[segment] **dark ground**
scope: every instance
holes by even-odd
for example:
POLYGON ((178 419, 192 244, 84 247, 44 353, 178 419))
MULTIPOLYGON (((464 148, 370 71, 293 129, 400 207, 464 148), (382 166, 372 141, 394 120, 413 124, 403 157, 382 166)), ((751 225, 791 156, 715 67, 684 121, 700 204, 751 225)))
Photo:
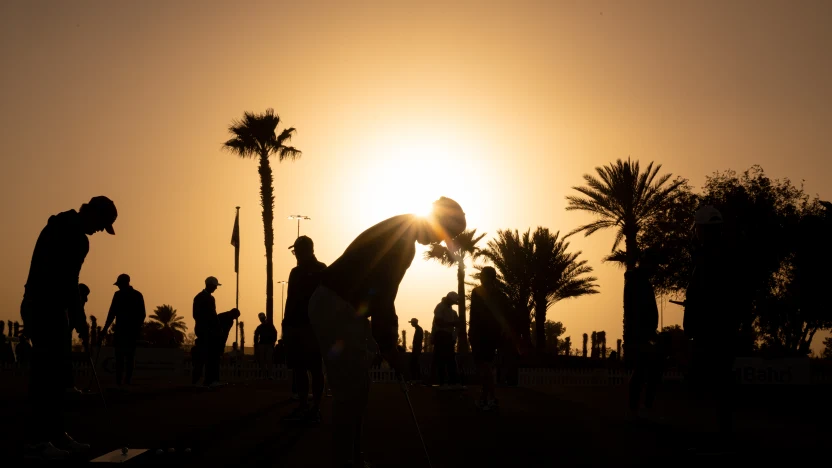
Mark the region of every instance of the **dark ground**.
MULTIPOLYGON (((809 460, 828 460, 829 422, 829 386, 747 388, 741 394, 733 456, 691 458, 685 451, 706 423, 706 410, 689 404, 682 388, 666 385, 656 405, 667 417, 658 424, 633 425, 624 420, 625 387, 566 387, 546 392, 520 388, 498 388, 501 407, 498 414, 477 412, 473 400, 477 386, 461 392, 439 392, 435 388, 413 387, 410 394, 435 467, 486 466, 609 466, 633 465, 698 466, 717 463, 798 463, 809 460)), ((279 422, 293 407, 287 382, 256 381, 212 390, 199 390, 184 385, 159 388, 140 386, 125 394, 108 392, 109 416, 105 413, 98 395, 85 395, 74 402, 68 420, 73 436, 94 446, 88 460, 123 446, 153 449, 175 447, 180 454, 158 456, 151 452, 128 462, 134 465, 197 466, 325 466, 330 452, 331 430, 330 421, 332 398, 325 399, 321 427, 303 427, 279 422), (180 453, 185 447, 193 449, 190 457, 180 453)), ((427 467, 403 393, 397 384, 373 384, 365 435, 367 460, 380 467, 427 467)), ((22 434, 14 429, 26 414, 20 386, 0 384, 0 410, 4 416, 3 453, 15 455, 11 467, 21 463, 22 434)))

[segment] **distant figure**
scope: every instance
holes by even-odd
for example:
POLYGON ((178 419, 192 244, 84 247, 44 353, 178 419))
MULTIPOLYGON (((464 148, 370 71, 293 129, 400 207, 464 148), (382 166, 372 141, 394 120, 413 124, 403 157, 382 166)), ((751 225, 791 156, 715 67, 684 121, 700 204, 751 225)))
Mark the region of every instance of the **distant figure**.
POLYGON ((114 332, 115 355, 116 361, 116 382, 118 386, 122 386, 122 375, 126 385, 131 385, 134 366, 136 347, 146 315, 145 303, 142 294, 131 286, 129 275, 123 273, 118 276, 114 285, 119 288, 114 294, 108 314, 100 336, 106 335, 107 331, 115 319, 117 326, 114 332))
POLYGON ((15 349, 16 359, 17 357, 17 363, 19 367, 27 367, 30 365, 32 353, 32 348, 28 338, 23 334, 19 334, 19 341, 15 349))
POLYGON ((431 334, 434 346, 434 366, 436 367, 440 390, 459 389, 454 346, 454 332, 459 319, 456 312, 452 307, 459 302, 459 294, 452 290, 435 306, 433 324, 431 334))
POLYGON ((510 327, 508 323, 510 302, 508 298, 498 287, 496 270, 491 267, 484 267, 481 271, 481 285, 472 289, 471 302, 469 336, 473 356, 477 366, 482 383, 482 395, 476 406, 486 411, 495 409, 497 405, 494 377, 492 368, 496 352, 510 333, 510 327))
MULTIPOLYGON (((193 371, 192 382, 196 386, 204 374, 203 386, 216 387, 223 385, 219 382, 219 366, 221 357, 224 352, 228 332, 225 328, 230 329, 230 324, 223 324, 217 313, 215 300, 212 294, 220 284, 216 277, 210 276, 205 280, 205 288, 195 296, 193 303, 193 317, 195 321, 195 344, 192 350, 193 371)), ((240 311, 235 308, 225 313, 230 318, 239 317, 240 311)))
POLYGON ((695 228, 699 247, 694 252, 695 267, 686 294, 683 324, 685 334, 691 342, 691 381, 698 396, 708 396, 715 401, 720 437, 717 449, 723 449, 732 430, 733 366, 733 354, 738 325, 731 286, 735 267, 730 259, 732 254, 723 237, 723 216, 714 206, 706 205, 695 212, 695 228))
POLYGON ((261 323, 256 328, 254 334, 254 346, 258 362, 262 371, 265 371, 268 379, 273 379, 272 373, 274 356, 274 348, 277 341, 277 331, 273 324, 267 322, 265 313, 262 312, 257 315, 261 323))
POLYGON ((633 315, 627 318, 628 327, 627 334, 624 338, 624 345, 631 358, 624 361, 632 372, 629 384, 629 402, 627 418, 631 420, 648 417, 654 401, 661 374, 656 372, 658 367, 657 342, 657 330, 659 319, 658 309, 655 298, 655 292, 650 280, 653 269, 647 262, 641 261, 638 267, 625 272, 624 301, 627 305, 624 309, 633 315), (645 394, 643 410, 639 408, 643 389, 645 394))
POLYGON ((383 221, 360 234, 337 260, 323 272, 321 284, 312 295, 309 305, 309 318, 318 339, 327 370, 327 377, 335 399, 334 410, 334 456, 336 465, 364 466, 361 448, 361 429, 369 391, 369 363, 367 359, 368 339, 370 330, 384 359, 400 374, 400 358, 395 348, 398 336, 398 321, 394 304, 399 286, 416 253, 415 242, 428 246, 431 242, 450 241, 466 228, 465 216, 460 206, 454 201, 444 197, 433 204, 433 211, 426 219, 412 215, 400 215, 383 221), (371 329, 366 321, 372 317, 371 329))
MULTIPOLYGON (((72 360, 71 359, 66 362, 65 369, 65 376, 66 380, 65 387, 66 393, 77 395, 83 393, 75 386, 74 379, 74 372, 72 360)), ((79 283, 79 292, 82 306, 85 314, 85 307, 91 292, 89 287, 83 283, 79 283)), ((69 336, 70 350, 70 356, 72 356, 72 346, 71 346, 73 330, 71 328, 66 331, 69 336)))
POLYGON ((321 351, 309 318, 309 301, 319 284, 321 272, 326 268, 325 264, 316 259, 313 240, 306 236, 299 236, 290 248, 297 259, 297 266, 291 270, 288 281, 287 294, 283 324, 283 331, 287 346, 287 356, 293 375, 297 377, 294 381, 299 406, 284 419, 288 421, 305 421, 315 423, 320 422, 320 405, 324 389, 324 381, 321 351), (313 402, 310 408, 307 402, 309 389, 309 379, 306 372, 311 373, 313 402))
POLYGON ((79 290, 79 275, 89 248, 88 236, 103 230, 114 235, 113 224, 117 217, 116 207, 110 199, 98 195, 82 206, 79 211, 71 210, 50 217, 46 227, 41 231, 34 250, 21 308, 21 315, 27 336, 32 340, 33 351, 30 378, 31 427, 25 456, 29 458, 50 459, 65 459, 72 453, 81 453, 89 450, 89 445, 76 442, 64 431, 62 400, 66 381, 65 370, 71 358, 71 342, 68 330, 74 327, 87 350, 89 345, 85 314, 79 290))
POLYGON ((410 364, 412 381, 421 381, 421 368, 420 364, 423 347, 423 339, 424 335, 422 327, 418 323, 418 319, 412 317, 410 324, 415 328, 412 344, 411 360, 410 364))
POLYGON ((274 349, 274 361, 276 365, 286 365, 286 360, 285 345, 282 339, 278 339, 277 343, 274 349))
POLYGON ((11 341, 7 339, 4 331, 6 323, 0 320, 0 364, 15 364, 15 356, 11 345, 11 341))

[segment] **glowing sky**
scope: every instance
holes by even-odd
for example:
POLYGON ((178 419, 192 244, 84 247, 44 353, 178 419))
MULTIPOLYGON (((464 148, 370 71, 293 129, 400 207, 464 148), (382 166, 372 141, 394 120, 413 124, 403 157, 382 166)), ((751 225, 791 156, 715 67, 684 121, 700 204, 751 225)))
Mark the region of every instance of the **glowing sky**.
MULTIPOLYGON (((422 208, 442 194, 459 200, 468 215, 469 226, 492 235, 497 229, 545 226, 565 233, 590 219, 585 213, 565 212, 565 196, 595 167, 624 156, 663 163, 663 170, 688 177, 698 187, 712 171, 762 164, 770 176, 804 180, 807 192, 832 199, 829 130, 832 126, 831 3, 827 2, 475 2, 161 2, 0 2, 0 136, 3 142, 0 199, 3 217, 0 319, 16 319, 36 236, 51 214, 73 208, 102 193, 118 205, 117 236, 94 235, 81 279, 93 289, 87 313, 104 317, 119 273, 128 272, 150 307, 171 303, 191 326, 191 303, 206 276, 215 275, 225 284, 215 295, 221 310, 234 306, 233 246, 229 245, 235 206, 243 206, 240 303, 250 342, 257 315, 265 306, 265 263, 256 164, 220 151, 228 124, 246 110, 261 111, 270 106, 298 133, 292 143, 304 152, 298 162, 275 163, 275 281, 286 278, 295 261, 286 248, 296 236, 296 224, 284 217, 298 213, 312 217, 300 229, 315 240, 319 260, 330 264, 360 231, 388 216, 422 208)), ((554 305, 549 317, 563 321, 574 342, 594 330, 606 330, 610 344, 621 334, 623 271, 599 260, 611 250, 613 232, 573 238, 572 245, 596 268, 601 294, 554 305)), ((428 323, 437 300, 455 287, 455 270, 417 259, 405 278, 397 304, 402 329, 412 316, 428 323)), ((668 305, 663 323, 680 323, 681 309, 668 305)))

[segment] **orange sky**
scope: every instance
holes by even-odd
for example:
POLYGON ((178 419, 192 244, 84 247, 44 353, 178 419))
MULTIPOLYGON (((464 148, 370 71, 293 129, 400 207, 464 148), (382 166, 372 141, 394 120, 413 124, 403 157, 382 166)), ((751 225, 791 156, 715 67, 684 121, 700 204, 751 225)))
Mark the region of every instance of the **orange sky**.
MULTIPOLYGON (((0 201, 4 218, 0 300, 0 319, 16 319, 34 243, 49 215, 76 207, 99 193, 113 198, 120 211, 115 237, 94 235, 81 279, 93 289, 87 314, 106 315, 118 273, 128 272, 150 307, 171 303, 191 326, 191 301, 209 274, 225 283, 214 296, 223 311, 234 306, 233 247, 229 245, 235 206, 240 205, 242 237, 240 304, 250 341, 257 313, 265 308, 265 271, 256 164, 219 151, 229 123, 245 110, 260 111, 272 106, 297 133, 293 143, 305 153, 298 162, 275 164, 275 280, 284 280, 295 261, 286 248, 294 240, 296 225, 284 217, 295 212, 313 217, 300 230, 314 239, 319 259, 330 264, 359 232, 383 218, 425 206, 442 194, 459 200, 468 214, 469 226, 492 235, 499 228, 547 227, 566 232, 591 218, 584 213, 565 213, 565 197, 594 167, 628 155, 645 162, 654 160, 700 187, 710 172, 760 163, 771 176, 804 180, 808 192, 832 199, 829 130, 832 126, 832 61, 828 60, 832 36, 832 4, 824 1, 780 2, 532 2, 410 3, 294 2, 0 2, 0 136, 3 142, 0 201)), ((576 344, 583 332, 606 329, 611 344, 621 333, 622 270, 599 261, 610 251, 612 232, 571 240, 596 270, 602 294, 558 303, 549 316, 563 321, 576 344)), ((402 329, 411 316, 428 322, 437 299, 455 288, 455 271, 416 259, 402 285, 397 303, 402 329)), ((666 307, 664 325, 681 322, 680 308, 666 307)))

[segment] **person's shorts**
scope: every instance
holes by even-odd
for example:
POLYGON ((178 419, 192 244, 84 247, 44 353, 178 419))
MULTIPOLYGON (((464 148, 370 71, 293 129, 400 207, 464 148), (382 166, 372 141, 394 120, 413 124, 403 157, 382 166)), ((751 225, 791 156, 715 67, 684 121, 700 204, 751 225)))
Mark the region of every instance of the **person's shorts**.
POLYGON ((476 362, 482 362, 493 363, 497 349, 500 347, 500 341, 499 337, 489 337, 484 339, 478 339, 471 341, 472 354, 476 362))
POLYGON ((271 363, 273 361, 274 347, 269 344, 260 344, 257 351, 259 360, 260 359, 263 364, 271 363))

